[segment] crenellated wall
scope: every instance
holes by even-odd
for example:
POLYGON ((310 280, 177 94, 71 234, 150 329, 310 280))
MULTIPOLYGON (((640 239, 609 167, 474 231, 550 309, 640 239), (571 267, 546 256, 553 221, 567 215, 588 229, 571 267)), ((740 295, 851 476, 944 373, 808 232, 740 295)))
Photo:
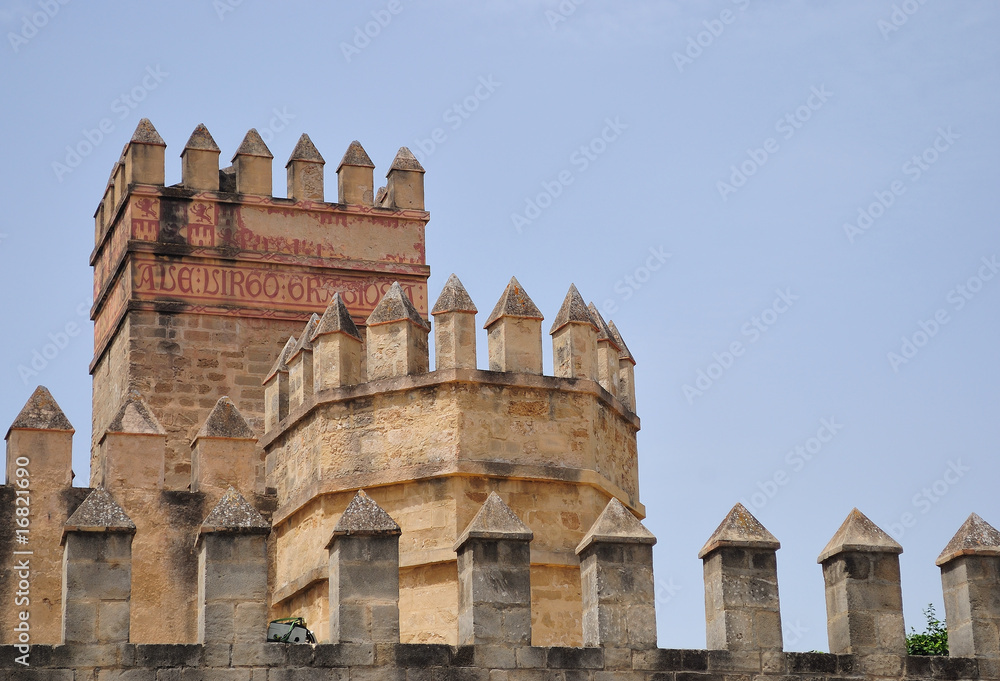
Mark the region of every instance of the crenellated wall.
POLYGON ((475 343, 476 307, 457 277, 452 274, 433 309, 436 355, 433 372, 428 351, 429 325, 398 284, 393 284, 365 322, 365 340, 339 297, 286 344, 265 381, 267 429, 261 443, 267 455, 267 486, 276 490, 274 607, 281 615, 303 614, 324 638, 327 610, 324 539, 356 491, 364 487, 404 528, 400 550, 403 641, 453 643, 460 641, 455 612, 459 568, 451 543, 491 490, 499 493, 527 522, 546 529, 531 546, 533 641, 540 645, 579 645, 582 641, 579 568, 575 547, 609 500, 616 497, 641 516, 645 511, 639 501, 634 396, 621 388, 620 371, 630 387, 634 361, 598 314, 572 286, 551 328, 556 376, 542 376, 542 315, 515 278, 511 280, 485 325, 489 332, 489 371, 478 371, 475 343))
POLYGON ((95 215, 94 290, 95 355, 92 362, 94 451, 115 410, 131 389, 140 391, 158 412, 167 436, 166 489, 183 490, 190 477, 189 442, 219 397, 230 396, 256 430, 263 429, 264 394, 260 384, 282 343, 314 312, 321 312, 338 290, 356 321, 363 322, 393 281, 398 281, 426 315, 428 270, 424 251, 424 230, 430 216, 423 207, 423 170, 405 147, 388 167, 386 196, 377 202, 373 190, 373 164, 359 143, 352 142, 338 168, 336 201, 324 199, 324 158, 304 134, 286 162, 288 197, 272 196, 272 154, 255 130, 249 131, 227 167, 219 169, 220 150, 204 125, 197 126, 181 153, 181 183, 164 187, 166 145, 151 123, 143 118, 114 168, 95 215))
POLYGON ((352 141, 337 169, 337 202, 325 201, 323 156, 303 134, 287 162, 287 199, 271 196, 272 153, 254 129, 247 133, 228 168, 219 168, 220 148, 201 124, 181 152, 182 183, 164 187, 164 142, 144 118, 115 166, 95 218, 94 434, 89 488, 72 487, 72 426, 44 386, 35 390, 7 432, 6 484, 0 487, 0 644, 0 680, 95 681, 275 680, 674 681, 1000 679, 1000 532, 973 513, 939 556, 951 658, 906 656, 898 554, 904 549, 855 508, 818 557, 825 584, 830 654, 783 652, 776 539, 738 503, 698 553, 704 567, 707 651, 657 648, 652 548, 657 539, 640 523, 634 360, 619 331, 571 286, 550 327, 553 367, 543 368, 543 315, 514 277, 484 322, 488 342, 481 371, 476 345, 477 306, 453 274, 428 315, 423 167, 402 147, 388 170, 386 186, 374 191, 373 164, 359 143, 352 141), (263 643, 269 618, 305 616, 320 645, 263 643))
POLYGON ((747 679, 848 679, 914 681, 921 679, 999 679, 995 626, 1000 619, 1000 532, 973 513, 940 556, 949 630, 955 645, 951 657, 908 657, 894 625, 871 627, 873 615, 901 621, 901 602, 885 594, 899 593, 898 546, 860 512, 854 509, 819 557, 827 584, 831 654, 782 652, 775 554, 780 544, 743 506, 735 506, 699 553, 705 564, 709 650, 672 650, 657 647, 651 546, 657 540, 623 504, 612 498, 578 544, 585 647, 533 646, 534 606, 530 546, 547 527, 531 528, 493 491, 452 544, 458 563, 457 614, 460 645, 400 644, 400 525, 364 491, 357 492, 330 531, 326 543, 328 641, 312 644, 264 643, 268 571, 266 546, 273 536, 269 522, 231 485, 195 528, 196 571, 187 587, 195 594, 197 645, 135 643, 129 611, 135 608, 137 569, 135 541, 141 530, 113 495, 102 489, 91 490, 62 526, 63 578, 60 644, 7 645, 0 648, 0 677, 21 679, 29 667, 33 679, 203 679, 371 678, 420 679, 445 678, 616 681, 741 681, 747 679))

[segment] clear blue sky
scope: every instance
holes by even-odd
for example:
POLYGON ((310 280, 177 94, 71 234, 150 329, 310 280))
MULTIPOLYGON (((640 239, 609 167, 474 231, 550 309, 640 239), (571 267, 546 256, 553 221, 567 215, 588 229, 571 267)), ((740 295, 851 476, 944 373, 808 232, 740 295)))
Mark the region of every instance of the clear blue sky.
POLYGON ((823 585, 816 557, 854 505, 901 541, 906 624, 922 626, 921 607, 932 601, 943 611, 936 555, 971 511, 1000 526, 997 391, 1000 375, 998 190, 1000 147, 1000 7, 989 1, 701 2, 390 2, 320 3, 223 0, 179 3, 67 2, 30 0, 5 2, 0 10, 2 90, 0 269, 3 317, 0 420, 10 423, 37 383, 48 386, 75 426, 77 482, 87 480, 92 342, 89 321, 77 311, 90 305, 93 215, 113 163, 141 116, 150 118, 168 144, 167 183, 179 182, 181 149, 196 124, 206 123, 228 160, 249 127, 261 129, 275 156, 275 189, 284 191, 284 162, 301 132, 308 132, 328 161, 328 196, 335 193, 334 167, 352 139, 360 139, 383 175, 398 146, 409 145, 426 166, 431 300, 454 271, 482 310, 488 312, 513 274, 551 320, 571 282, 616 322, 637 359, 641 494, 655 535, 660 646, 704 647, 702 576, 696 553, 733 504, 741 499, 783 543, 777 559, 788 650, 827 649, 823 585), (81 329, 33 377, 20 374, 69 323, 81 329))

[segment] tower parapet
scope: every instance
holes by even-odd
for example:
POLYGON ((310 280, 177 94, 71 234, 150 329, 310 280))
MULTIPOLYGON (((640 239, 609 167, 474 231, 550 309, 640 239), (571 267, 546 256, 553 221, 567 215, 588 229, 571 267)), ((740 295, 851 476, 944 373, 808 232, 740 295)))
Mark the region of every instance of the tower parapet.
MULTIPOLYGON (((313 332, 313 351, 295 362, 312 363, 313 389, 290 401, 286 417, 269 419, 261 442, 267 457, 267 485, 277 491, 275 604, 279 614, 307 613, 310 621, 326 622, 326 557, 316 547, 326 540, 314 536, 320 527, 362 487, 401 525, 401 640, 457 642, 462 635, 454 614, 464 612, 456 597, 461 571, 451 545, 473 515, 468 501, 484 499, 491 491, 511 500, 512 511, 526 520, 548 517, 556 528, 530 545, 530 573, 554 587, 533 595, 535 642, 580 644, 583 630, 564 622, 583 622, 576 548, 587 529, 614 497, 640 516, 635 441, 639 421, 630 408, 598 382, 598 327, 574 286, 555 322, 554 347, 567 346, 553 377, 542 375, 541 313, 514 278, 508 285, 489 320, 491 371, 478 371, 474 339, 477 306, 454 274, 447 282, 434 309, 437 364, 429 372, 428 323, 399 285, 393 284, 366 321, 366 365, 348 380, 317 381, 328 372, 318 344, 332 341, 355 353, 362 345, 346 323, 336 295, 313 332)), ((273 395, 280 383, 281 353, 267 385, 273 395)))
POLYGON ((392 200, 375 207, 371 192, 373 164, 359 144, 351 143, 339 169, 337 202, 324 201, 324 158, 306 134, 299 138, 287 162, 288 197, 272 196, 272 152, 257 131, 249 130, 233 156, 233 167, 219 170, 219 146, 204 124, 197 125, 181 152, 181 183, 164 186, 164 141, 149 121, 143 118, 114 168, 104 197, 95 213, 94 290, 95 353, 91 368, 94 384, 93 447, 115 415, 114 410, 131 390, 139 390, 158 413, 167 437, 163 485, 168 490, 184 489, 190 478, 190 441, 221 395, 228 395, 256 430, 264 429, 266 388, 262 387, 276 352, 290 335, 296 336, 311 314, 322 314, 337 291, 356 324, 362 326, 393 282, 398 282, 424 318, 428 312, 424 231, 430 215, 423 208, 423 169, 404 147, 388 168, 392 200))

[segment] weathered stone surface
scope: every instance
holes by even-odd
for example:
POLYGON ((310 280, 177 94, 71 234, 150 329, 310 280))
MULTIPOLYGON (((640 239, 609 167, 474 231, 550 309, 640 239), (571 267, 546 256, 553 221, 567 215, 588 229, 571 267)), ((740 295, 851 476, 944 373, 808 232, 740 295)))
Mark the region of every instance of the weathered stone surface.
POLYGON ((580 557, 583 615, 583 645, 613 648, 647 649, 656 646, 655 599, 651 548, 656 540, 620 501, 613 497, 576 549, 580 557))
POLYGON ((592 544, 598 543, 647 544, 653 546, 656 542, 656 537, 616 498, 612 498, 576 548, 576 553, 580 554, 592 544))
POLYGON ((594 302, 590 302, 587 306, 588 311, 594 324, 598 330, 598 341, 604 341, 610 343, 614 348, 617 354, 620 350, 618 343, 603 317, 600 313, 594 302))
POLYGON ((608 321, 608 328, 615 343, 618 347, 620 352, 620 359, 627 360, 631 362, 634 366, 635 362, 634 357, 628 348, 614 322, 615 321, 608 321))
POLYGON ((543 320, 543 315, 525 291, 516 278, 512 277, 506 288, 484 324, 484 328, 488 328, 497 321, 504 317, 521 318, 543 320))
POLYGON ((820 556, 826 587, 826 597, 830 651, 835 654, 867 654, 866 665, 879 655, 890 661, 905 653, 906 647, 903 620, 898 555, 903 549, 855 508, 820 556))
POLYGON ((600 331, 591 315, 586 303, 573 283, 569 289, 550 329, 550 335, 555 333, 567 324, 576 323, 585 324, 594 328, 595 332, 600 331))
POLYGON ((430 314, 435 315, 452 312, 478 313, 478 310, 462 283, 456 274, 452 273, 447 280, 430 314))
POLYGON ((300 161, 314 163, 325 164, 325 160, 313 143, 308 134, 303 133, 300 137, 291 153, 287 162, 286 167, 294 161, 300 161))
POLYGON ((846 551, 877 552, 884 552, 898 554, 903 552, 903 548, 855 507, 820 554, 817 562, 822 563, 831 557, 846 551))
POLYGON ((196 437, 201 438, 210 437, 219 438, 256 439, 256 435, 250 427, 231 399, 227 396, 223 396, 218 401, 199 431, 196 437))
POLYGON ((320 317, 314 313, 310 317, 302 331, 300 333, 297 341, 290 351, 286 360, 286 364, 290 367, 294 359, 303 351, 311 351, 313 348, 311 341, 317 330, 320 322, 320 317))
POLYGON ((130 143, 163 146, 167 146, 148 118, 142 118, 138 124, 130 140, 130 143))
POLYGON ((452 274, 447 281, 432 311, 435 318, 435 369, 460 368, 475 369, 477 365, 475 316, 478 311, 466 290, 456 275, 452 274))
POLYGON ((741 547, 775 550, 780 549, 780 543, 741 503, 737 503, 714 532, 698 554, 698 558, 704 558, 710 553, 720 547, 741 547))
POLYGON ((298 342, 294 336, 290 336, 281 351, 276 358, 271 368, 265 376, 262 383, 265 383, 280 372, 288 373, 288 361, 291 356, 292 351, 296 346, 298 342))
POLYGON ((941 570, 948 634, 949 654, 953 657, 973 657, 989 661, 1000 671, 1000 533, 976 514, 971 514, 936 561, 941 570))
POLYGON ((392 323, 399 321, 408 321, 419 327, 426 329, 427 325, 416 308, 402 290, 398 282, 394 282, 368 318, 366 323, 368 327, 375 325, 392 323))
POLYGON ((79 531, 115 531, 134 532, 137 527, 124 511, 104 489, 95 489, 76 510, 66 522, 64 528, 66 532, 79 531))
POLYGON ((185 150, 198 150, 220 152, 220 149, 211 135, 207 128, 203 123, 199 123, 192 133, 184 147, 185 150))
POLYGON ((225 493, 207 517, 201 527, 201 532, 226 532, 269 533, 270 525, 250 503, 234 487, 229 487, 225 493))
POLYGON ((939 555, 935 562, 937 566, 942 566, 960 556, 969 555, 1000 556, 1000 532, 976 514, 972 513, 963 524, 939 555))
POLYGON ((321 336, 336 333, 342 333, 361 341, 361 334, 353 320, 350 313, 339 292, 337 292, 314 328, 310 339, 313 343, 321 336))
POLYGON ((375 166, 359 141, 353 140, 350 144, 338 166, 338 172, 340 172, 340 168, 344 166, 350 166, 368 168, 374 168, 375 166))
POLYGON ((232 160, 235 161, 238 156, 252 156, 273 159, 273 155, 270 151, 258 132, 255 128, 251 128, 246 134, 243 140, 234 155, 232 160))
POLYGON ((399 526, 373 501, 362 491, 358 491, 335 528, 329 543, 329 629, 331 641, 354 643, 399 643, 399 526))
POLYGON ((73 427, 46 387, 38 386, 28 400, 11 425, 9 430, 21 429, 44 430, 53 430, 75 432, 73 427))
POLYGON ((389 168, 389 173, 396 171, 406 171, 424 173, 425 170, 410 150, 404 146, 399 149, 389 168))
POLYGON ((348 535, 365 536, 396 536, 402 533, 398 524, 376 503, 372 500, 364 490, 359 490, 341 516, 334 528, 332 533, 331 542, 333 537, 348 535))
POLYGON ((486 539, 516 541, 531 541, 533 533, 502 500, 495 491, 490 493, 477 514, 455 542, 454 549, 459 550, 464 543, 471 539, 486 539))
POLYGON ((724 649, 736 654, 755 654, 759 651, 779 651, 783 648, 775 553, 781 544, 740 504, 736 504, 699 553, 704 562, 707 643, 710 649, 724 649))
POLYGON ((165 431, 141 396, 137 391, 131 391, 128 396, 107 428, 107 432, 137 434, 151 434, 164 435, 165 431))

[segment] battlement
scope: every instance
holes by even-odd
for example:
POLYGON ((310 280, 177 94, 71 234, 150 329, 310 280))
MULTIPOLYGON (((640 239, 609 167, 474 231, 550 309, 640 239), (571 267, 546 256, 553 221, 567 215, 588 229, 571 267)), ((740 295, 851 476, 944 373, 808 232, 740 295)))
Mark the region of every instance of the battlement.
POLYGON ((169 489, 184 489, 190 477, 190 441, 220 395, 229 396, 257 431, 263 428, 264 396, 260 384, 275 350, 314 313, 322 313, 337 291, 356 324, 363 324, 393 282, 397 281, 423 315, 428 313, 424 230, 430 216, 424 208, 423 168, 404 146, 387 168, 385 188, 374 191, 374 165, 359 141, 350 142, 337 168, 337 194, 327 201, 324 157, 305 133, 290 151, 286 165, 287 197, 272 195, 273 154, 256 130, 250 130, 236 148, 229 167, 220 168, 221 149, 205 125, 198 125, 180 152, 181 182, 165 187, 165 143, 148 119, 142 119, 122 152, 95 213, 94 284, 94 357, 90 368, 94 378, 92 471, 101 470, 97 439, 114 416, 113 411, 132 389, 142 393, 158 409, 168 442, 163 484, 169 489))
MULTIPOLYGON (((936 560, 942 574, 951 658, 906 656, 898 557, 903 548, 861 513, 854 509, 819 555, 827 596, 830 653, 783 653, 776 555, 781 543, 738 503, 697 553, 704 564, 707 650, 672 650, 657 647, 652 549, 656 539, 618 499, 610 499, 577 546, 582 613, 582 647, 539 646, 533 635, 533 591, 541 587, 532 577, 530 547, 553 529, 544 523, 525 523, 496 491, 490 493, 451 545, 458 564, 457 646, 400 644, 401 599, 399 546, 407 531, 365 491, 358 491, 325 535, 327 626, 318 646, 262 643, 271 573, 267 564, 276 530, 259 507, 231 485, 215 494, 186 521, 184 549, 197 555, 196 567, 179 585, 193 600, 191 645, 136 643, 134 609, 141 604, 143 573, 161 570, 163 565, 139 559, 142 534, 162 533, 162 526, 145 528, 128 513, 127 490, 90 489, 58 523, 63 578, 57 645, 6 646, 0 670, 18 669, 17 656, 30 653, 37 678, 63 678, 58 670, 96 673, 97 668, 150 675, 185 669, 249 679, 259 670, 279 673, 414 677, 454 674, 483 680, 497 672, 557 680, 570 673, 591 680, 762 678, 837 679, 1000 679, 997 625, 1000 619, 1000 532, 973 513, 936 560)), ((46 425, 36 419, 46 394, 37 392, 11 430, 64 433, 49 404, 46 425)), ((223 402, 204 430, 209 437, 243 437, 243 425, 229 404, 223 402)), ((44 460, 8 449, 15 468, 43 466, 44 460)), ((134 403, 126 420, 148 431, 148 421, 134 403)), ((4 487, 3 503, 12 505, 9 485, 4 487)))
POLYGON ((776 555, 781 543, 738 503, 698 553, 704 567, 707 651, 658 649, 652 546, 639 493, 634 360, 618 328, 571 286, 550 327, 553 363, 549 374, 543 365, 543 314, 513 277, 485 320, 455 274, 428 307, 423 168, 405 147, 391 161, 386 186, 374 191, 374 165, 359 142, 351 142, 337 169, 337 202, 325 201, 324 158, 306 134, 298 140, 287 161, 287 198, 271 195, 272 152, 254 129, 246 133, 227 168, 219 168, 220 149, 204 124, 194 130, 181 153, 181 183, 165 187, 164 141, 144 118, 116 163, 95 217, 94 402, 90 488, 72 488, 72 425, 44 386, 35 390, 7 433, 7 483, 0 487, 0 510, 9 523, 0 534, 4 562, 0 582, 0 679, 52 679, 353 679, 518 681, 747 681, 751 679, 1000 679, 1000 532, 973 513, 940 555, 951 659, 906 656, 898 556, 903 548, 855 508, 818 557, 825 583, 830 654, 784 653, 776 555), (269 619, 304 616, 320 644, 264 643, 269 619), (476 324, 486 329, 485 371, 478 368, 476 324))
POLYGON ((276 491, 274 605, 283 616, 298 613, 325 623, 327 573, 320 534, 362 487, 399 522, 404 531, 399 549, 405 614, 400 629, 406 641, 456 643, 458 565, 451 545, 491 491, 509 495, 515 512, 552 525, 530 546, 532 578, 552 584, 534 595, 537 641, 579 645, 582 620, 577 544, 610 499, 617 499, 641 516, 646 512, 639 501, 633 359, 621 339, 572 285, 551 329, 555 362, 551 376, 542 375, 542 313, 514 277, 485 321, 488 337, 488 371, 477 370, 476 327, 477 307, 456 275, 450 276, 427 320, 397 283, 392 284, 359 330, 339 295, 286 342, 264 380, 266 429, 260 441, 266 457, 267 485, 276 491), (435 342, 434 371, 430 371, 429 341, 432 325, 435 342))

